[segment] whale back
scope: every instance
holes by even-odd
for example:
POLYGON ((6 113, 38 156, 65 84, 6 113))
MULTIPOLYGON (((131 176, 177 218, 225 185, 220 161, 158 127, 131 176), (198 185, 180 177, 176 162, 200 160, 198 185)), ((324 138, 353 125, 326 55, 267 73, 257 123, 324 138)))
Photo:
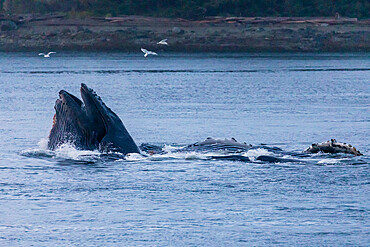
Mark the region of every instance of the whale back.
POLYGON ((203 141, 192 144, 186 147, 185 149, 190 151, 191 150, 201 151, 203 150, 207 151, 214 150, 226 150, 230 152, 245 152, 249 150, 252 146, 252 145, 245 143, 238 142, 235 138, 227 139, 216 139, 209 137, 203 141))

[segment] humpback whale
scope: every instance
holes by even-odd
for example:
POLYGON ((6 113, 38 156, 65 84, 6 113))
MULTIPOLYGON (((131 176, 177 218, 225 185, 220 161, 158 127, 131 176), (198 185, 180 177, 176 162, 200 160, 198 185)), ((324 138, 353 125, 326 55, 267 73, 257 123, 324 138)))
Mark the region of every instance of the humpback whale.
POLYGON ((64 143, 72 143, 77 149, 86 150, 98 150, 102 152, 118 152, 123 154, 140 152, 137 146, 120 119, 101 99, 94 91, 82 83, 80 90, 82 101, 75 96, 62 89, 59 93, 59 99, 56 100, 54 108, 56 112, 53 119, 53 125, 49 135, 48 148, 54 150, 64 143))
POLYGON ((358 156, 363 155, 363 154, 350 144, 338 142, 334 139, 330 139, 332 140, 326 142, 320 143, 315 143, 313 144, 305 150, 305 152, 314 153, 322 152, 325 153, 345 153, 352 154, 358 156))
POLYGON ((234 152, 245 152, 249 150, 252 146, 252 145, 245 143, 238 142, 235 138, 227 139, 215 139, 211 137, 207 137, 204 141, 197 142, 186 147, 185 150, 189 151, 190 150, 195 150, 199 151, 204 150, 226 150, 234 152))

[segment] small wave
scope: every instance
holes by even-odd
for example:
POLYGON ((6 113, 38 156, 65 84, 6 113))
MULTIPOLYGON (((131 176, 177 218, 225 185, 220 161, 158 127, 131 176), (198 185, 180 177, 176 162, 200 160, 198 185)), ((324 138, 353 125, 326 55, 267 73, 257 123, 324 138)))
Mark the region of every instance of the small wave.
POLYGON ((303 69, 289 69, 289 71, 299 71, 306 72, 304 71, 310 72, 310 71, 314 72, 331 71, 370 71, 370 68, 329 68, 325 69, 315 68, 305 68, 303 69))
POLYGON ((65 143, 61 145, 54 151, 56 159, 57 158, 70 159, 75 160, 79 160, 83 161, 84 160, 89 159, 92 157, 99 157, 101 153, 97 150, 89 151, 91 150, 80 150, 76 149, 74 145, 69 143, 65 143))
MULTIPOLYGON (((147 158, 147 157, 137 153, 128 153, 124 158, 124 160, 131 161, 139 161, 146 160, 147 158)), ((119 161, 123 160, 121 159, 119 160, 117 161, 119 161)))
POLYGON ((326 158, 328 159, 323 159, 318 161, 317 164, 324 165, 328 165, 341 163, 341 161, 345 160, 343 159, 338 159, 326 158))
POLYGON ((43 157, 50 158, 55 156, 55 152, 47 149, 48 139, 46 138, 42 138, 38 143, 38 147, 40 148, 28 149, 20 152, 21 155, 29 157, 38 157, 42 158, 43 157))
POLYGON ((28 149, 20 152, 20 155, 28 157, 43 158, 51 158, 55 156, 54 152, 50 150, 46 150, 37 148, 35 149, 28 149))
POLYGON ((165 144, 162 149, 164 152, 172 152, 180 150, 185 147, 183 146, 179 146, 169 145, 165 144))
POLYGON ((10 74, 111 74, 134 73, 201 73, 244 73, 267 72, 274 72, 269 70, 204 70, 188 69, 172 70, 168 69, 160 70, 142 70, 138 69, 134 70, 124 70, 118 69, 116 70, 45 70, 23 71, 0 71, 1 73, 10 74))
POLYGON ((93 162, 100 158, 101 153, 97 150, 92 151, 88 150, 80 150, 76 149, 72 143, 65 143, 61 145, 55 150, 51 150, 47 149, 48 138, 42 138, 38 143, 39 148, 25 150, 20 152, 21 155, 29 157, 42 158, 46 158, 61 159, 79 161, 93 162))
POLYGON ((319 153, 309 154, 307 160, 311 163, 319 165, 349 165, 364 164, 368 163, 366 160, 366 156, 365 159, 359 157, 364 157, 362 156, 355 156, 351 154, 343 153, 327 153, 317 152, 319 153))
POLYGON ((248 157, 246 152, 234 154, 235 153, 228 153, 221 151, 210 151, 206 152, 202 151, 184 151, 181 147, 167 147, 167 149, 173 150, 169 152, 164 152, 159 154, 155 154, 148 156, 148 160, 154 161, 171 160, 223 160, 244 161, 250 161, 248 157))
POLYGON ((151 156, 149 156, 149 159, 153 161, 157 161, 164 160, 173 159, 192 160, 201 160, 210 159, 213 153, 209 153, 191 152, 175 152, 169 151, 171 152, 166 152, 162 154, 155 154, 151 156))
POLYGON ((274 70, 266 69, 256 69, 218 70, 210 70, 188 69, 158 69, 154 70, 136 69, 128 70, 130 69, 122 69, 96 70, 43 70, 21 71, 0 71, 0 73, 11 74, 112 74, 135 73, 196 73, 200 74, 205 73, 255 73, 259 72, 266 73, 273 73, 281 71, 313 72, 348 71, 370 71, 370 68, 299 68, 295 69, 278 69, 274 70))
POLYGON ((261 148, 256 148, 258 149, 254 149, 248 150, 247 154, 246 152, 246 157, 248 157, 251 161, 255 161, 257 157, 264 155, 272 155, 274 154, 265 149, 261 148))

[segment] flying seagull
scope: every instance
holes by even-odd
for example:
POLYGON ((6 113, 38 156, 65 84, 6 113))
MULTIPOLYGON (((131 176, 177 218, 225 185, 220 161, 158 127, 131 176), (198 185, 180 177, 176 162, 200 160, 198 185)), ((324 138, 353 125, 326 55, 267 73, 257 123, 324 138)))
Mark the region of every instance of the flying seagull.
POLYGON ((147 57, 149 55, 159 55, 155 52, 146 50, 147 49, 141 48, 141 50, 144 54, 144 57, 147 57))
POLYGON ((57 52, 50 52, 46 54, 42 53, 37 54, 40 56, 45 56, 43 57, 48 58, 51 56, 49 55, 57 52))
POLYGON ((168 39, 164 39, 162 40, 156 43, 159 45, 168 45, 167 40, 168 39))

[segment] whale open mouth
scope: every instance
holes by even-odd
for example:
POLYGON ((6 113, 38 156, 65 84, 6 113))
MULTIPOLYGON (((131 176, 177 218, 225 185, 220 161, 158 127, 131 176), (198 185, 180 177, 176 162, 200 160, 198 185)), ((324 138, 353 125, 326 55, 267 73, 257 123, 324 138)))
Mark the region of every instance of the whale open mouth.
POLYGON ((53 118, 53 123, 49 138, 49 147, 53 149, 62 143, 68 142, 75 144, 83 149, 98 149, 98 144, 104 137, 107 133, 108 126, 106 120, 106 114, 102 111, 106 110, 101 106, 104 104, 100 98, 92 89, 88 88, 85 84, 81 84, 81 90, 82 102, 80 99, 64 90, 59 91, 59 98, 57 99, 54 107, 56 112, 53 118))
POLYGON ((54 109, 55 108, 56 112, 53 119, 53 126, 55 125, 57 121, 57 117, 61 119, 62 117, 66 118, 62 115, 70 115, 68 116, 69 118, 72 114, 76 119, 77 115, 76 117, 77 114, 81 114, 82 110, 82 106, 83 104, 81 100, 69 93, 62 89, 59 93, 59 99, 56 100, 54 109))
POLYGON ((54 107, 56 112, 53 119, 53 125, 49 135, 48 148, 53 150, 62 144, 67 142, 75 144, 75 148, 91 150, 98 149, 104 151, 116 151, 125 154, 131 152, 139 152, 138 148, 132 138, 127 131, 119 117, 108 107, 104 103, 98 95, 91 89, 82 83, 80 89, 82 100, 63 90, 59 91, 59 98, 57 99, 54 107))
POLYGON ((48 148, 54 149, 64 143, 70 143, 87 149, 91 149, 91 143, 93 143, 91 135, 89 135, 89 120, 87 116, 85 111, 83 102, 79 99, 73 95, 69 93, 62 89, 59 93, 59 98, 56 100, 54 108, 55 108, 55 114, 53 118, 53 124, 49 136, 48 148))
POLYGON ((85 111, 83 102, 79 99, 73 95, 69 93, 62 89, 59 93, 59 99, 56 100, 55 105, 54 107, 56 112, 53 119, 53 126, 59 122, 63 122, 67 121, 68 123, 72 122, 76 125, 80 126, 82 129, 86 125, 87 117, 85 111))

